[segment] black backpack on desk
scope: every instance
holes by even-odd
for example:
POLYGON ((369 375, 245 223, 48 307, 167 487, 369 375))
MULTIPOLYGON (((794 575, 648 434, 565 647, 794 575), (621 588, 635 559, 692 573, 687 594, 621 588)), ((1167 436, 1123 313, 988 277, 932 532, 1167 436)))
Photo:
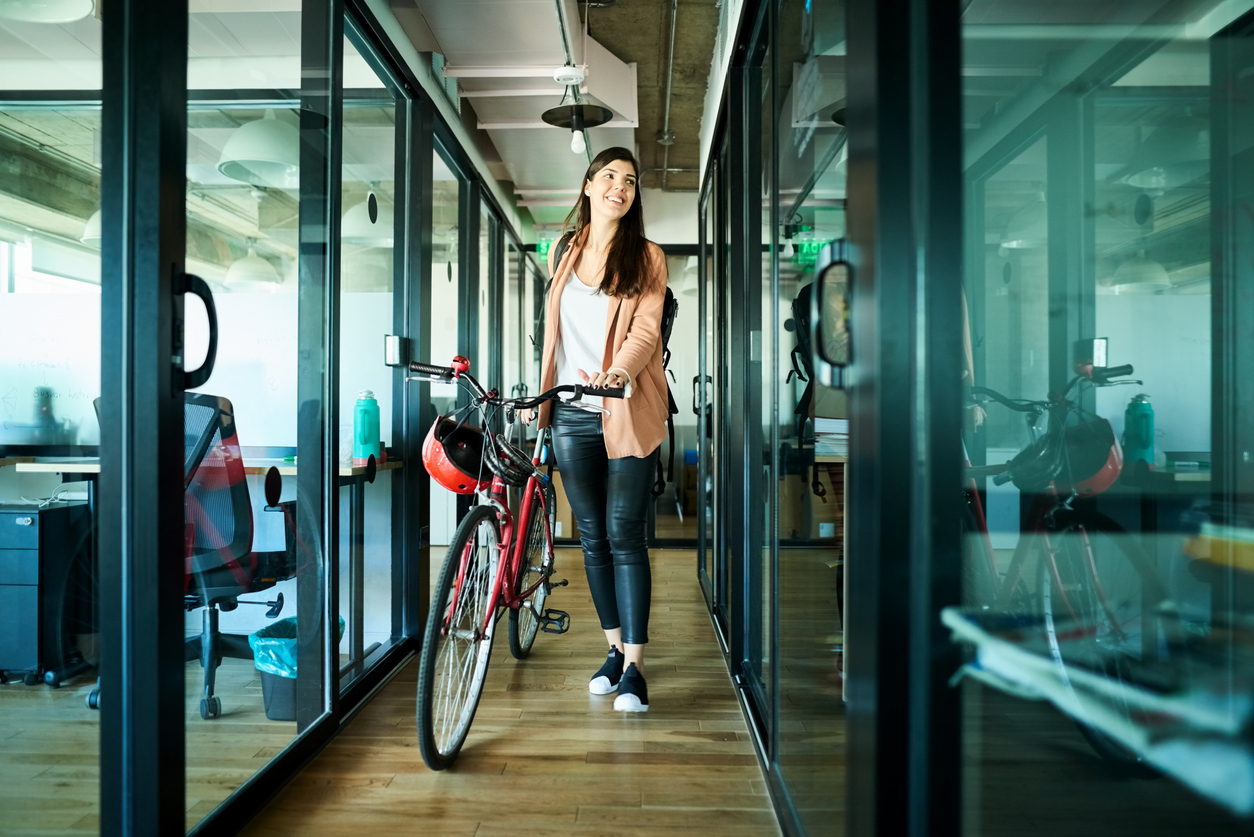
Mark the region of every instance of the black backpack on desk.
MULTIPOLYGON (((673 473, 675 454, 675 442, 674 417, 679 411, 669 385, 670 381, 666 380, 668 403, 668 415, 667 419, 669 443, 669 456, 667 468, 664 477, 660 457, 657 466, 657 478, 652 491, 653 498, 659 497, 665 490, 666 483, 673 480, 673 473)), ((665 296, 660 327, 660 331, 663 348, 663 359, 664 381, 667 375, 674 376, 668 369, 671 354, 668 345, 678 308, 678 302, 668 286, 665 291, 665 296)), ((554 264, 559 264, 575 232, 571 231, 564 234, 555 244, 554 264)))

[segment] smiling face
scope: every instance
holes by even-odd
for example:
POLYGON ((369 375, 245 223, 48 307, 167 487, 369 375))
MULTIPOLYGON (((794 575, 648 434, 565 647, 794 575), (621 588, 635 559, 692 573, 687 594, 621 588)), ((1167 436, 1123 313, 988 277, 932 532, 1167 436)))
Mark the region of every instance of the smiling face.
POLYGON ((585 184, 584 193, 589 197, 591 213, 615 221, 621 219, 628 211, 635 200, 637 175, 635 168, 630 162, 623 160, 614 160, 595 173, 585 184))

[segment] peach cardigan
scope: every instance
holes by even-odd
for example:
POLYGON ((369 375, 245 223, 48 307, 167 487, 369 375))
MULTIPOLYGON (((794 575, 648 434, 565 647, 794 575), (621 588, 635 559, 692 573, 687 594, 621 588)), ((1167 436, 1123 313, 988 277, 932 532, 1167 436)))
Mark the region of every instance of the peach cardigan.
MULTIPOLYGON (((606 451, 610 458, 643 457, 652 453, 667 436, 668 401, 660 329, 667 275, 664 256, 656 245, 649 244, 652 279, 646 292, 635 298, 609 297, 603 370, 620 369, 630 377, 630 395, 622 400, 605 398, 605 406, 611 413, 602 417, 606 451)), ((546 307, 546 327, 542 360, 541 392, 553 387, 556 379, 556 349, 560 336, 560 298, 588 235, 586 231, 574 239, 555 270, 546 307)), ((551 404, 547 402, 540 407, 539 427, 550 426, 551 404)))

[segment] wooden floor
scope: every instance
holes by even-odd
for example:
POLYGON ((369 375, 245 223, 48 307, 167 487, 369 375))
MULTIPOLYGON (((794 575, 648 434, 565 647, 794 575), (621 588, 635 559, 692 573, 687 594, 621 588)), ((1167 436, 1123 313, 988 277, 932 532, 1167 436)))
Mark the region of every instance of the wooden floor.
POLYGON ((604 659, 604 639, 595 617, 577 549, 559 551, 559 576, 570 579, 570 587, 556 591, 550 603, 572 613, 572 631, 562 636, 541 634, 528 661, 513 660, 504 636, 498 636, 483 699, 462 755, 453 769, 436 774, 425 767, 418 752, 415 725, 416 662, 404 670, 244 832, 249 835, 354 835, 405 833, 474 837, 585 834, 754 836, 780 834, 696 579, 692 550, 655 551, 649 653, 646 660, 650 699, 648 714, 615 713, 612 696, 591 696, 585 683, 604 659))
MULTIPOLYGON (((80 677, 58 690, 15 683, 0 685, 0 835, 76 835, 99 833, 99 713, 86 708, 83 697, 96 685, 93 677, 80 677)), ((294 738, 296 724, 265 719, 260 680, 251 660, 224 659, 218 670, 215 691, 223 703, 223 716, 207 722, 199 717, 199 698, 203 680, 198 662, 189 662, 186 671, 186 823, 190 829, 294 738)))

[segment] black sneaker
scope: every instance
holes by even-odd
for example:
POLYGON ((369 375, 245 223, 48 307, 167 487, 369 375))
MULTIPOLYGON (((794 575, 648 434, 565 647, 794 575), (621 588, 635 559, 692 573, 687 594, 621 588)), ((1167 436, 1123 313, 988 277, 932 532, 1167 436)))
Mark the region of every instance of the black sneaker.
POLYGON ((615 646, 611 646, 605 662, 589 682, 589 690, 592 694, 601 695, 612 693, 618 689, 624 668, 624 655, 615 646))
POLYGON ((648 700, 647 685, 644 677, 637 669, 634 663, 628 666, 619 683, 619 694, 614 701, 614 709, 618 711, 635 712, 648 712, 648 700))

